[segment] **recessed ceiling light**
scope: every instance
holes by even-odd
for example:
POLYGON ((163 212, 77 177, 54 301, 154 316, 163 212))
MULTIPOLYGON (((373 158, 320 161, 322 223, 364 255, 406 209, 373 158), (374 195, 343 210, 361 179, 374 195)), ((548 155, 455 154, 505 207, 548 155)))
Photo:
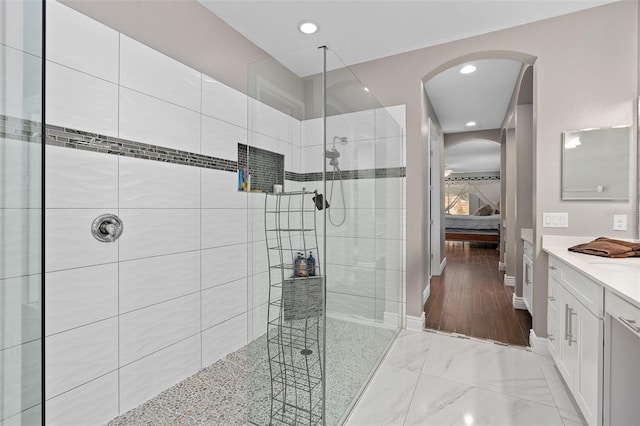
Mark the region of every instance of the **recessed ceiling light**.
POLYGON ((364 90, 368 92, 369 92, 369 91, 368 87, 364 87, 364 90))
POLYGON ((467 65, 462 68, 461 67, 460 73, 465 74, 469 74, 475 71, 476 69, 477 68, 473 65, 467 65))
POLYGON ((305 34, 311 34, 315 33, 318 29, 318 25, 314 23, 309 21, 307 21, 305 22, 300 23, 298 27, 301 32, 305 34))
POLYGON ((467 128, 468 127, 472 127, 477 125, 477 123, 473 121, 470 121, 466 123, 467 128))

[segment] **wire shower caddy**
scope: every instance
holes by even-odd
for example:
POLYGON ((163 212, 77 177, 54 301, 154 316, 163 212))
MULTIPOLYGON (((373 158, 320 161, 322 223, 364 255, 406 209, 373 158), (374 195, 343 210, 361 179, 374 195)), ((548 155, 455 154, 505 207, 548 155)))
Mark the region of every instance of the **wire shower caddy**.
POLYGON ((271 392, 271 425, 323 425, 323 369, 321 349, 321 324, 324 302, 324 278, 320 266, 317 233, 317 211, 311 198, 316 192, 301 191, 265 194, 265 238, 267 247, 269 271, 269 296, 267 326, 267 339, 271 392), (315 275, 295 276, 295 257, 302 252, 304 257, 311 252, 315 253, 315 275))

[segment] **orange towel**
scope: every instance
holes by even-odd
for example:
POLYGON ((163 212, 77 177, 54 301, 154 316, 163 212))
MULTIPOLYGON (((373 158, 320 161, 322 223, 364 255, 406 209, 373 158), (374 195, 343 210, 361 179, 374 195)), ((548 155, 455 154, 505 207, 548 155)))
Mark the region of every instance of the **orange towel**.
POLYGON ((616 258, 622 258, 640 256, 640 244, 611 239, 605 237, 601 237, 588 243, 579 244, 569 248, 569 251, 605 257, 616 258))

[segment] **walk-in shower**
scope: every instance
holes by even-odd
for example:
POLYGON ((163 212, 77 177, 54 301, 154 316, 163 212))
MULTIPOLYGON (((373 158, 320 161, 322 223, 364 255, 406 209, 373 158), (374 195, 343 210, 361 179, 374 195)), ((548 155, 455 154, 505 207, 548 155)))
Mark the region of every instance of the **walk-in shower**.
POLYGON ((346 145, 348 141, 347 137, 334 136, 332 148, 325 150, 325 157, 330 160, 329 163, 333 168, 331 179, 331 187, 329 193, 328 200, 330 207, 328 211, 328 217, 331 224, 335 226, 339 226, 343 225, 346 219, 346 207, 344 189, 342 177, 342 172, 339 166, 338 158, 340 157, 340 153, 336 147, 336 141, 344 145, 346 145), (337 207, 333 202, 334 187, 336 179, 336 176, 340 183, 340 192, 342 200, 341 208, 337 207), (342 210, 342 219, 334 221, 334 213, 339 210, 342 210))
MULTIPOLYGON (((387 158, 402 158, 402 130, 330 50, 314 48, 247 66, 247 94, 188 66, 139 41, 56 0, 46 1, 47 31, 43 34, 42 2, 20 0, 0 3, 0 425, 257 424, 342 425, 397 333, 402 317, 402 175, 389 178, 387 158), (321 195, 336 206, 317 210, 312 198, 321 195), (304 335, 302 347, 291 347, 292 335, 304 335), (299 293, 312 295, 314 304, 300 304, 299 293), (367 97, 352 104, 354 89, 367 97), (88 36, 79 44, 76 28, 88 36)), ((153 17, 159 11, 154 1, 139 5, 153 17)), ((123 16, 121 3, 113 2, 114 16, 123 16)))

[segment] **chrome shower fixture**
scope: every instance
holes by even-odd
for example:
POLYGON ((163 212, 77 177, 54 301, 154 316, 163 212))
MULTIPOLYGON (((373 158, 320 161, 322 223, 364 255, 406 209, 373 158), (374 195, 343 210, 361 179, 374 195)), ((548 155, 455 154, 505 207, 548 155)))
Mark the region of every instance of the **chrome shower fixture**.
POLYGON ((335 147, 336 140, 340 142, 341 144, 346 145, 348 141, 346 136, 344 137, 342 137, 334 136, 333 140, 333 144, 335 147))

